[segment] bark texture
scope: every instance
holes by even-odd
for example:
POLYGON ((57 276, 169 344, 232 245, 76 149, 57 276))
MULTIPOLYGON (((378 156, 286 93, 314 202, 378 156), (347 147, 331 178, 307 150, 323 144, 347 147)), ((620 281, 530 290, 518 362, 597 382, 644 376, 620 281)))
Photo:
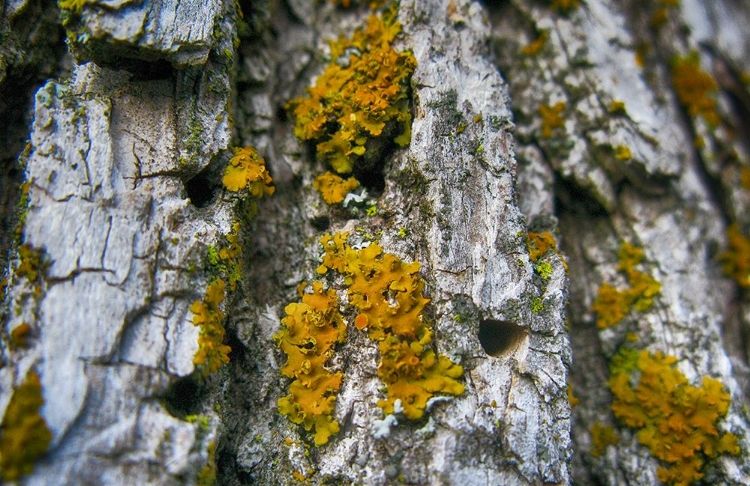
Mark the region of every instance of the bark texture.
MULTIPOLYGON (((717 432, 736 435, 739 452, 705 460, 701 473, 706 484, 750 483, 748 330, 750 306, 746 288, 721 271, 731 223, 747 235, 750 198, 750 7, 738 0, 619 2, 401 0, 396 11, 403 28, 394 46, 412 51, 418 65, 411 79, 412 135, 408 147, 388 149, 346 205, 327 206, 311 184, 324 169, 313 148, 295 138, 286 102, 304 93, 330 59, 329 41, 351 34, 371 13, 366 5, 343 6, 300 0, 248 2, 64 2, 59 24, 44 2, 6 2, 1 21, 0 88, 30 93, 36 81, 62 73, 36 90, 33 102, 19 96, 0 110, 9 121, 8 143, 2 146, 3 217, 7 228, 2 250, 10 255, 0 345, 0 412, 12 409, 13 395, 34 371, 42 384, 44 404, 40 412, 53 437, 47 450, 19 480, 20 484, 211 484, 295 484, 303 478, 311 484, 657 484, 661 462, 613 410, 609 368, 624 349, 669 354, 689 384, 698 387, 704 377, 716 378, 732 400, 717 432), (312 435, 279 414, 277 401, 288 393, 289 380, 280 371, 285 359, 274 340, 287 304, 299 301, 300 283, 321 280, 346 300, 344 279, 318 277, 322 234, 347 231, 357 247, 377 240, 387 253, 421 264, 435 351, 463 367, 461 396, 435 396, 422 419, 409 420, 397 411, 386 417, 376 403, 385 396, 378 376, 379 346, 354 326, 354 309, 341 305, 349 331, 328 363, 344 375, 333 416, 342 429, 320 448, 312 444, 312 435), (231 362, 207 377, 194 364, 200 335, 190 303, 202 300, 220 272, 215 253, 230 241, 236 227, 242 252, 240 280, 222 304, 231 362), (233 147, 256 146, 274 178, 276 193, 253 208, 222 187, 221 179, 233 147), (661 286, 610 328, 596 326, 605 312, 592 310, 605 283, 621 290, 633 283, 622 267, 623 242, 644 250, 636 268, 661 286), (712 115, 689 108, 674 77, 679 60, 688 60, 717 83, 706 95, 717 103, 712 115), (72 58, 63 55, 56 37, 43 38, 29 25, 64 25, 72 58), (532 235, 555 231, 560 248, 534 256, 532 235), (26 183, 18 190, 12 154, 18 154, 26 183), (617 438, 602 446, 597 431, 609 426, 617 438), (25 106, 34 118, 28 131, 22 120, 25 106), (29 133, 25 150, 18 134, 29 133)), ((0 444, 11 432, 3 421, 0 444)))

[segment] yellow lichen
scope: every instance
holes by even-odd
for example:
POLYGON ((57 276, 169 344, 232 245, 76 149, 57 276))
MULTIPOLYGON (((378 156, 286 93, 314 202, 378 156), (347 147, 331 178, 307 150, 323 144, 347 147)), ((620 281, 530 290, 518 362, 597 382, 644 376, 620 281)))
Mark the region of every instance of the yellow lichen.
POLYGON ((366 27, 355 32, 350 40, 342 39, 331 43, 331 62, 317 79, 315 86, 308 88, 308 96, 291 100, 289 106, 296 120, 294 132, 299 139, 317 142, 317 156, 340 174, 346 174, 351 172, 357 159, 376 146, 382 146, 385 140, 392 140, 401 146, 408 144, 410 137, 411 115, 409 109, 409 80, 416 65, 415 57, 409 52, 397 52, 390 46, 402 27, 396 20, 394 11, 382 18, 373 14, 368 20, 366 27))
POLYGON ((617 445, 619 442, 619 438, 614 429, 610 426, 605 426, 596 421, 591 428, 591 438, 592 442, 590 452, 593 457, 597 458, 601 456, 609 445, 617 445))
POLYGON ((276 189, 271 185, 273 181, 265 167, 265 160, 259 156, 256 150, 252 147, 247 147, 241 148, 237 147, 233 149, 234 154, 225 170, 222 181, 227 190, 234 192, 238 192, 247 188, 250 195, 257 199, 261 198, 265 195, 272 195, 276 189))
POLYGON ((216 442, 211 441, 208 446, 207 453, 208 456, 206 465, 198 472, 197 479, 197 486, 213 486, 216 482, 216 467, 215 456, 216 442))
POLYGON ((198 342, 199 347, 194 357, 193 362, 202 372, 206 376, 215 372, 225 364, 229 363, 229 355, 231 348, 222 343, 225 335, 225 330, 223 324, 223 313, 219 307, 225 298, 226 285, 223 279, 218 279, 208 285, 204 299, 200 301, 195 301, 191 304, 190 310, 193 314, 193 324, 200 327, 198 342))
POLYGON ((36 284, 41 276, 40 272, 41 268, 41 260, 42 254, 40 250, 34 248, 27 243, 18 247, 19 262, 15 273, 19 277, 25 277, 32 283, 36 284))
POLYGON ((614 414, 624 425, 636 429, 638 441, 666 465, 658 466, 657 477, 664 483, 676 485, 687 485, 703 477, 702 468, 707 461, 723 454, 738 454, 740 450, 736 436, 730 432, 722 433, 718 428, 718 423, 729 411, 730 397, 719 380, 709 377, 703 377, 700 387, 689 384, 688 380, 676 367, 677 358, 657 352, 653 354, 645 350, 638 351, 624 348, 613 358, 609 386, 614 398, 612 408, 614 414))
POLYGON ((69 11, 79 15, 82 13, 84 7, 91 2, 88 0, 58 0, 58 5, 61 9, 69 11))
POLYGON ((547 138, 551 137, 555 129, 564 127, 564 120, 562 113, 566 106, 564 102, 561 101, 552 106, 546 105, 541 105, 538 110, 538 112, 541 117, 541 138, 547 138))
POLYGON ((327 204, 334 204, 341 203, 349 192, 359 187, 359 183, 353 176, 345 180, 337 175, 327 171, 323 174, 317 176, 313 183, 313 188, 316 189, 327 204))
POLYGON ((610 103, 609 110, 609 112, 615 114, 625 114, 626 112, 626 107, 624 101, 614 100, 610 103))
POLYGON ((727 251, 721 253, 718 258, 722 264, 724 272, 731 277, 741 286, 746 288, 750 287, 750 238, 743 235, 738 224, 734 223, 727 228, 726 232, 729 248, 727 251))
POLYGON ((328 442, 330 436, 339 432, 339 425, 332 417, 336 398, 335 394, 340 388, 342 377, 340 372, 333 373, 326 368, 326 363, 332 355, 334 346, 346 339, 346 327, 344 321, 338 310, 338 300, 334 290, 324 291, 322 283, 314 282, 312 293, 303 295, 301 303, 291 303, 285 307, 286 316, 282 321, 282 328, 275 336, 278 346, 287 355, 287 360, 281 371, 284 375, 294 379, 289 388, 290 394, 278 400, 279 412, 288 417, 291 422, 303 425, 308 432, 314 429, 314 443, 319 446, 328 442))
POLYGON ((459 395, 464 392, 464 386, 456 380, 463 374, 463 368, 444 356, 436 354, 429 346, 432 341, 432 330, 424 321, 423 311, 429 300, 423 294, 424 282, 418 274, 420 267, 419 262, 405 263, 393 254, 384 253, 381 247, 374 243, 360 250, 355 250, 346 244, 346 234, 324 235, 321 240, 326 253, 318 273, 327 273, 328 269, 334 269, 344 274, 349 301, 359 312, 354 321, 357 328, 361 330, 367 329, 368 336, 378 343, 381 359, 377 373, 386 386, 387 398, 377 402, 386 414, 393 414, 396 401, 400 400, 404 415, 413 420, 423 416, 427 401, 436 393, 459 395))
POLYGON ((597 313, 597 327, 603 329, 616 325, 632 311, 645 312, 652 306, 655 296, 659 294, 661 289, 661 284, 647 273, 635 270, 635 266, 641 263, 644 258, 643 250, 624 241, 618 253, 619 261, 618 271, 625 274, 629 283, 629 288, 621 290, 607 283, 603 283, 592 306, 592 310, 597 313))
POLYGON ((224 275, 229 283, 229 287, 231 291, 236 291, 237 283, 241 278, 242 254, 242 248, 239 243, 240 223, 234 222, 229 233, 225 235, 227 244, 219 249, 215 254, 215 257, 209 256, 210 262, 215 268, 218 274, 224 275))
POLYGON ((52 435, 40 411, 44 403, 42 388, 38 374, 34 371, 30 371, 23 382, 13 391, 0 426, 0 477, 5 481, 17 481, 21 476, 31 472, 35 461, 46 453, 52 435))
POLYGON ((680 103, 685 107, 691 117, 695 118, 701 116, 711 129, 717 127, 720 123, 715 97, 718 92, 718 85, 712 76, 701 69, 699 57, 696 51, 685 57, 677 57, 672 62, 672 81, 680 103))
POLYGON ((614 147, 614 153, 616 160, 621 161, 628 160, 632 158, 632 154, 628 146, 623 145, 619 145, 614 147))
POLYGON ((548 30, 541 30, 538 35, 536 39, 522 48, 521 53, 526 56, 535 56, 542 50, 546 43, 549 37, 549 33, 548 30))

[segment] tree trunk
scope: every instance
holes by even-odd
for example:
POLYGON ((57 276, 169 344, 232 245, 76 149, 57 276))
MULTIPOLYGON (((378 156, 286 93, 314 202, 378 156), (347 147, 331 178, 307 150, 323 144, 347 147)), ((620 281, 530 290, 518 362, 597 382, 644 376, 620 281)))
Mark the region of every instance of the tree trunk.
MULTIPOLYGON (((748 328, 750 161, 750 6, 736 0, 620 2, 607 0, 401 1, 394 10, 293 0, 246 2, 92 2, 59 1, 70 54, 61 53, 62 36, 47 2, 6 2, 0 25, 0 87, 14 96, 0 107, 8 125, 2 156, 4 253, 9 255, 0 346, 0 478, 22 484, 292 484, 636 484, 750 484, 748 328), (354 173, 360 184, 343 203, 326 204, 312 184, 327 166, 314 142, 302 141, 294 104, 330 65, 346 70, 368 47, 350 45, 341 56, 328 42, 355 36, 373 14, 397 34, 392 48, 417 62, 405 89, 412 134, 407 146, 392 143, 394 125, 385 125, 383 137, 362 142, 354 173), (321 352, 322 374, 342 380, 320 395, 333 404, 332 414, 301 415, 322 403, 290 392, 308 376, 323 335, 298 345, 303 371, 291 369, 295 302, 311 307, 320 287, 331 291, 325 320, 341 314, 340 341, 321 352), (262 200, 233 190, 225 177, 250 145, 264 158, 276 189, 249 189, 262 200), (380 335, 372 313, 401 316, 406 289, 420 303, 401 334, 386 316, 380 335), (418 377, 389 364, 386 342, 395 342, 414 356, 418 377), (347 233, 340 260, 319 239, 347 233), (33 117, 28 133, 21 112, 33 117)), ((322 122, 325 137, 358 120, 361 112, 322 122)), ((392 67, 386 60, 367 67, 379 72, 392 67)))

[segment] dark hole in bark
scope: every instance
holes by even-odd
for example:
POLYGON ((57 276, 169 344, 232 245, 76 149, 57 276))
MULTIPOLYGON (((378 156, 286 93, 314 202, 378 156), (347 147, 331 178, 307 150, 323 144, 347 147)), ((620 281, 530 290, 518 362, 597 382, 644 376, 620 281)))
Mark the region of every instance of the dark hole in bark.
POLYGON ((214 176, 210 165, 185 183, 187 194, 192 204, 198 208, 202 208, 208 206, 212 202, 216 195, 218 186, 213 182, 214 176))
POLYGON ((498 357, 515 349, 522 341, 526 335, 526 331, 521 327, 513 322, 490 319, 480 320, 479 327, 479 340, 482 347, 487 354, 494 357, 498 357))
POLYGON ((165 399, 166 409, 173 415, 177 417, 184 417, 190 415, 198 414, 201 410, 202 397, 204 394, 204 390, 200 383, 190 376, 177 381, 171 385, 167 392, 165 399))

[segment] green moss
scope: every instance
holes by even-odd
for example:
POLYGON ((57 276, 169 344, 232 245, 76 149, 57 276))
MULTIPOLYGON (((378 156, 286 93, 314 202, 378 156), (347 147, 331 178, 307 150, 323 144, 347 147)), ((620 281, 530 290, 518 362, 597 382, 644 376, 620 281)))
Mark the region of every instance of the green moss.
POLYGON ((545 281, 549 280, 553 270, 552 265, 548 262, 541 262, 534 267, 538 275, 545 281))
POLYGON ((593 457, 597 458, 601 456, 609 445, 617 445, 619 442, 619 438, 615 430, 610 426, 605 426, 596 421, 591 428, 591 439, 592 443, 590 453, 593 457))
POLYGON ((544 305, 543 299, 540 297, 533 297, 531 303, 531 311, 535 314, 536 314, 544 310, 545 306, 544 305))
POLYGON ((34 462, 46 453, 52 434, 40 412, 44 402, 41 385, 38 374, 34 371, 30 371, 23 382, 14 390, 0 426, 0 476, 5 481, 15 481, 33 470, 34 462))

